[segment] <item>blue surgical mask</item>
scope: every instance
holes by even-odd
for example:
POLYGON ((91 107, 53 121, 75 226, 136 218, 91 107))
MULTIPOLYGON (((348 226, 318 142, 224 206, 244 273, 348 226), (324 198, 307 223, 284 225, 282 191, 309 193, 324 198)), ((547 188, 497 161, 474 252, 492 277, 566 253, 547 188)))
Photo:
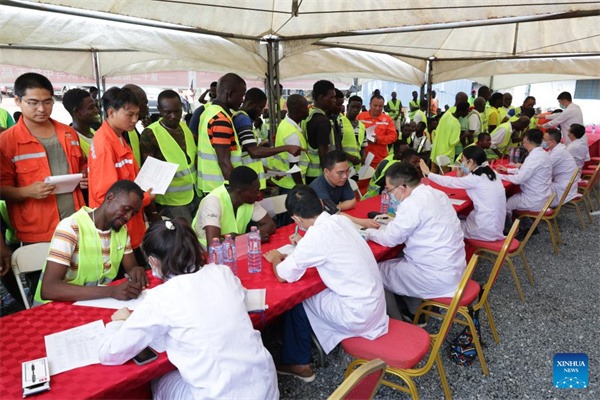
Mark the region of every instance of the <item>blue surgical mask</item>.
POLYGON ((564 110, 565 108, 566 110, 566 107, 563 103, 559 103, 560 108, 564 110))
POLYGON ((544 141, 543 140, 541 145, 543 149, 548 149, 549 147, 548 143, 544 141))
POLYGON ((468 175, 470 172, 469 168, 464 164, 466 163, 461 163, 460 168, 463 174, 464 175, 468 175))

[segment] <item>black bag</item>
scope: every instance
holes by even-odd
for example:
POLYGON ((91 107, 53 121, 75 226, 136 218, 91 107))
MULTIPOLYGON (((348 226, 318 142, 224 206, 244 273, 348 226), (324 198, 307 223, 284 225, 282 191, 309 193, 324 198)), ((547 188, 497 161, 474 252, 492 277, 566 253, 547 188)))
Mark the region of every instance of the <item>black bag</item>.
MULTIPOLYGON (((474 361, 477 356, 476 346, 473 342, 473 335, 469 326, 466 326, 460 334, 455 339, 450 342, 450 359, 456 364, 464 366, 470 366, 474 361)), ((469 313, 473 320, 479 338, 481 343, 479 316, 479 311, 474 312, 470 308, 469 313)))

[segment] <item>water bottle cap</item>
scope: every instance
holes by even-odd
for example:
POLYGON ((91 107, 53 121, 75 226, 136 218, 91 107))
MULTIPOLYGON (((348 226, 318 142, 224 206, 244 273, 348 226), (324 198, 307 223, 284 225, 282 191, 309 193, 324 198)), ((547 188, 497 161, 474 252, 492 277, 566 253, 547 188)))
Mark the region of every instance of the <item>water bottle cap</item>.
POLYGON ((256 231, 257 229, 257 227, 256 226, 252 226, 251 229, 251 231, 256 231))
POLYGON ((226 234, 225 237, 225 239, 231 239, 231 234, 226 234))
POLYGON ((218 243, 219 242, 219 238, 216 237, 212 239, 213 244, 214 243, 218 243))

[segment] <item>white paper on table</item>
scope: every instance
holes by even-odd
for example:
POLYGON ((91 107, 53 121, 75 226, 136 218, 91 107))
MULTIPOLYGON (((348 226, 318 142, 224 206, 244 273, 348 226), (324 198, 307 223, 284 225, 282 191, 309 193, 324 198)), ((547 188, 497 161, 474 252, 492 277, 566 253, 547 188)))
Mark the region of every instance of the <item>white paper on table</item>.
POLYGON ((282 254, 287 255, 291 255, 293 252, 295 248, 295 245, 289 244, 288 244, 276 249, 282 254))
POLYGON ((460 205, 464 204, 466 200, 452 199, 451 198, 449 199, 451 204, 454 205, 460 206, 460 205))
POLYGON ((371 127, 366 128, 366 139, 371 142, 375 142, 376 137, 375 135, 375 131, 376 125, 369 126, 371 127))
POLYGON ((71 174, 63 175, 49 176, 45 178, 44 183, 56 186, 52 193, 55 194, 72 193, 83 177, 83 174, 80 173, 76 174, 71 174))
POLYGON ((49 362, 50 374, 54 375, 77 368, 85 366, 99 363, 99 359, 98 350, 105 331, 105 327, 102 320, 98 320, 93 322, 70 329, 52 334, 44 337, 47 357, 49 362))
POLYGON ((146 289, 141 292, 137 299, 123 300, 119 300, 112 298, 107 297, 107 298, 94 299, 90 300, 77 301, 72 305, 81 306, 102 308, 113 309, 119 309, 125 307, 130 310, 134 310, 147 296, 147 292, 152 289, 146 289))
POLYGON ((248 245, 248 234, 243 234, 245 235, 240 235, 235 237, 236 251, 236 255, 237 259, 241 259, 247 257, 248 245))
POLYGON ((145 161, 134 182, 140 186, 145 191, 152 188, 152 194, 165 194, 179 166, 178 164, 165 162, 149 156, 145 161))
POLYGON ((286 172, 286 174, 291 174, 299 172, 301 172, 301 169, 297 166, 299 165, 294 165, 293 167, 286 172))
POLYGON ((358 176, 360 180, 365 174, 368 168, 371 164, 374 158, 375 157, 373 153, 370 152, 366 155, 364 164, 361 167, 358 172, 358 176))
POLYGON ((268 305, 265 304, 266 298, 266 289, 245 289, 245 296, 244 300, 247 312, 262 311, 268 308, 268 305))

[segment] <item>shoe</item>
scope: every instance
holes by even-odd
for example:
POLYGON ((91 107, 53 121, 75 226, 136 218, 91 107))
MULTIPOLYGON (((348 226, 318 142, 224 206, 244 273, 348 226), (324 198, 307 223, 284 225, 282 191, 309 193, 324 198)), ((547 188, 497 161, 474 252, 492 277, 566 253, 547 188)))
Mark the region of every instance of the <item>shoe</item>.
POLYGON ((278 364, 276 367, 277 373, 281 375, 287 375, 295 377, 303 381, 309 383, 315 380, 315 374, 311 364, 302 365, 278 364))
MULTIPOLYGON (((412 324, 414 320, 414 314, 410 313, 410 312, 406 310, 402 312, 402 318, 403 320, 412 324)), ((426 327, 427 323, 425 314, 421 314, 418 320, 416 325, 422 328, 426 327)))
POLYGON ((523 241, 525 237, 527 234, 527 230, 519 228, 515 236, 515 239, 519 241, 519 242, 523 241))

